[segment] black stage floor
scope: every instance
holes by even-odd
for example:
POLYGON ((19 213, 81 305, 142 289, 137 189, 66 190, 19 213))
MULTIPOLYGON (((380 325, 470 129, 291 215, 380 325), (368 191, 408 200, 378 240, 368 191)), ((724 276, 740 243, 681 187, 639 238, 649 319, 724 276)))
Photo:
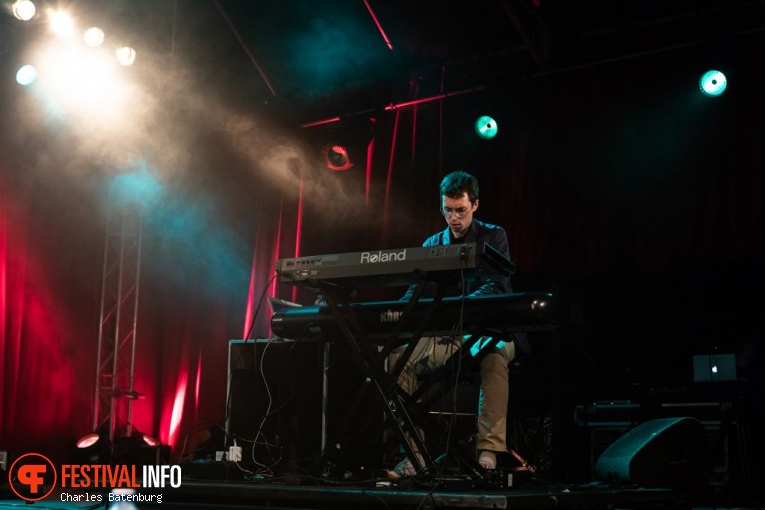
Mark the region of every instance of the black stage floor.
POLYGON ((59 489, 41 501, 28 503, 16 497, 5 487, 0 488, 0 508, 69 509, 86 509, 109 508, 122 510, 148 508, 267 509, 271 510, 290 509, 316 510, 335 509, 413 509, 538 509, 553 508, 611 510, 616 509, 660 510, 683 509, 764 509, 765 503, 757 498, 735 498, 717 495, 704 491, 679 491, 670 489, 611 486, 601 484, 571 485, 554 484, 528 478, 515 486, 501 489, 473 488, 469 480, 462 478, 420 480, 410 479, 389 486, 385 481, 319 483, 316 479, 298 478, 276 479, 256 481, 216 481, 184 480, 179 488, 136 489, 134 494, 139 500, 131 504, 110 502, 108 492, 71 491, 64 496, 59 489), (80 493, 80 502, 62 501, 80 493))

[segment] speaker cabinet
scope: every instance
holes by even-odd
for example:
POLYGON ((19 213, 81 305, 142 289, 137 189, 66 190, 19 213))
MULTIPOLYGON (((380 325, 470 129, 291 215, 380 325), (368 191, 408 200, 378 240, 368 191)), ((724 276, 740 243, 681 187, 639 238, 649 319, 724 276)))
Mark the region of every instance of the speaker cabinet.
POLYGON ((706 431, 702 423, 697 419, 685 417, 652 420, 642 423, 629 431, 610 446, 600 455, 595 466, 595 474, 599 479, 610 482, 630 483, 649 488, 697 489, 706 487, 708 483, 709 460, 706 446, 707 438, 706 431))
POLYGON ((229 340, 229 369, 226 429, 230 446, 235 438, 238 445, 242 447, 242 466, 253 471, 267 469, 273 472, 305 472, 314 468, 320 459, 327 442, 337 435, 343 415, 364 380, 359 369, 350 362, 343 345, 277 339, 273 340, 229 340))
POLYGON ((320 454, 322 437, 323 381, 324 356, 322 344, 315 342, 298 342, 281 339, 271 340, 230 340, 229 345, 229 369, 226 428, 229 446, 235 440, 242 449, 242 467, 252 471, 267 469, 276 472, 290 471, 303 463, 309 463, 320 454))

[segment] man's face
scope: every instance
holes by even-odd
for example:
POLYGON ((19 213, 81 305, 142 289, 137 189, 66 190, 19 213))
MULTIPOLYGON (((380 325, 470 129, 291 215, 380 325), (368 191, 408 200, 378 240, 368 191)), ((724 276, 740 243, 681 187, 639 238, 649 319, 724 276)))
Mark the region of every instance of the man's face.
POLYGON ((442 196, 441 212, 445 218, 454 236, 458 238, 464 236, 473 220, 473 214, 478 206, 478 199, 473 203, 470 202, 466 191, 460 198, 453 198, 446 196, 442 196))

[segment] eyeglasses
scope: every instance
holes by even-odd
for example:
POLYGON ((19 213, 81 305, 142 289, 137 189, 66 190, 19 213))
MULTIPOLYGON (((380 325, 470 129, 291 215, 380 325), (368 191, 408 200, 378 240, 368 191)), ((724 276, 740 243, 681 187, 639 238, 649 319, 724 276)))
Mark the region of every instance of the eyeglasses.
POLYGON ((472 208, 465 207, 461 207, 453 209, 448 207, 442 207, 440 210, 442 215, 448 219, 455 215, 459 219, 463 219, 472 208))

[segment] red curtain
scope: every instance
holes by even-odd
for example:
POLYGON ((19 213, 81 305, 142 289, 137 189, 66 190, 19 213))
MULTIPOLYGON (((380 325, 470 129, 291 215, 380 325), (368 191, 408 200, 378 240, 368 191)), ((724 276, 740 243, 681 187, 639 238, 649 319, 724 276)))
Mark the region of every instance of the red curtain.
POLYGON ((0 193, 0 340, 0 444, 15 453, 43 450, 57 457, 65 454, 67 446, 64 441, 87 429, 94 374, 95 324, 86 308, 87 304, 95 305, 98 272, 93 273, 67 249, 83 239, 49 214, 57 212, 28 186, 18 186, 17 180, 8 178, 19 169, 9 167, 3 162, 3 178, 0 193), (82 278, 82 286, 72 286, 73 279, 82 278), (91 284, 87 283, 89 277, 95 278, 91 284))

